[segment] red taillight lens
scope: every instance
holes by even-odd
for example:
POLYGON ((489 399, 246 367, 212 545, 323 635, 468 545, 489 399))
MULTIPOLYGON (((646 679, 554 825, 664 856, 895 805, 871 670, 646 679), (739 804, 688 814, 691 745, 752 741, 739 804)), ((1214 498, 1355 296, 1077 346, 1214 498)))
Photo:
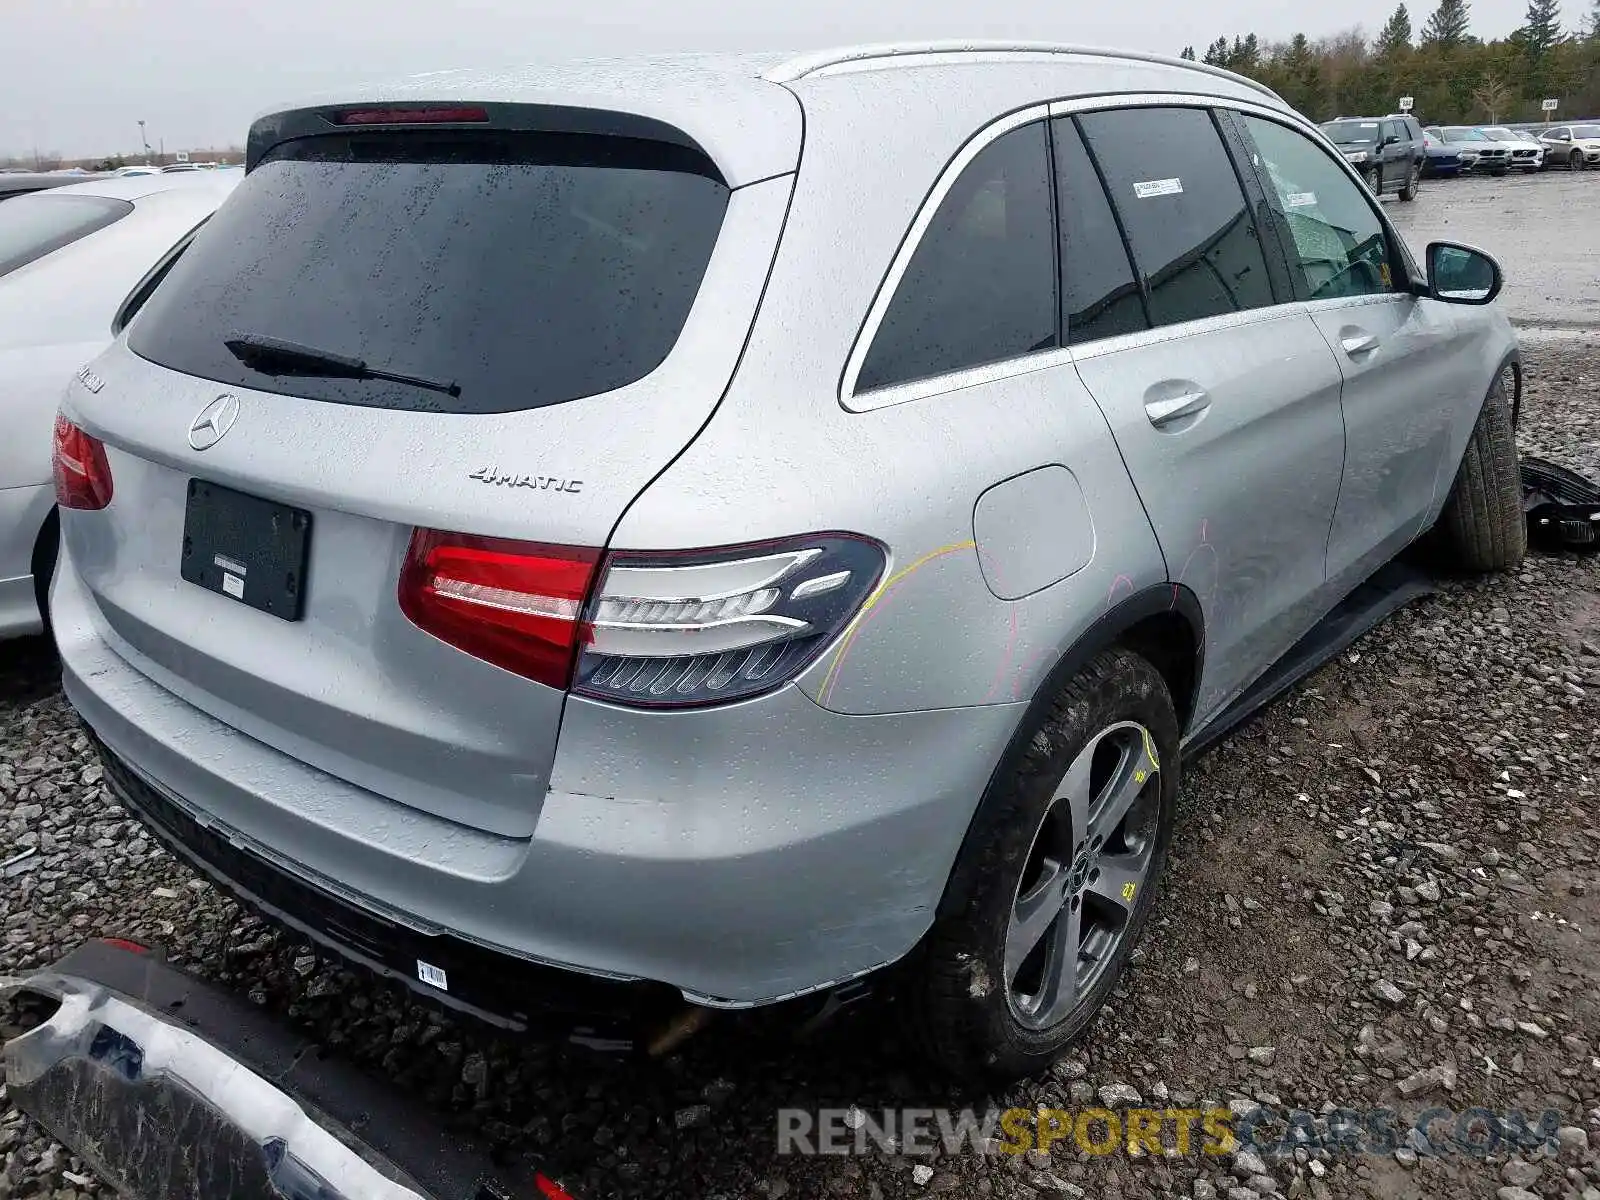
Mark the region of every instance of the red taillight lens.
POLYGON ((75 425, 59 414, 55 421, 53 465, 54 486, 58 504, 66 509, 99 510, 109 505, 113 493, 111 473, 102 442, 75 425))
POLYGON ((459 106, 455 107, 389 108, 378 108, 351 110, 340 113, 337 118, 339 124, 348 125, 431 124, 448 123, 482 123, 488 121, 487 110, 477 106, 459 106))
POLYGON ((583 606, 600 553, 588 548, 546 545, 421 529, 414 531, 398 586, 401 611, 418 627, 465 652, 548 686, 563 689, 569 687, 579 638, 583 606))

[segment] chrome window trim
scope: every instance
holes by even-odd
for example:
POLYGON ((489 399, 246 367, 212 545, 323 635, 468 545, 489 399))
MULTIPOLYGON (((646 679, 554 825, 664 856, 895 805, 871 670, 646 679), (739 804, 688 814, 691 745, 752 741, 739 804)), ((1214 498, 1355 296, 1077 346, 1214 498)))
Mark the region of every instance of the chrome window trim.
POLYGON ((1393 303, 1404 300, 1415 300, 1420 298, 1406 291, 1397 290, 1381 293, 1366 293, 1356 296, 1328 298, 1299 302, 1308 314, 1337 311, 1349 308, 1372 306, 1385 303, 1393 303))
POLYGON ((886 386, 844 398, 841 402, 846 410, 855 413, 867 412, 954 392, 1072 363, 1075 359, 1070 348, 1053 348, 929 377, 886 386))
MULTIPOLYGON (((1050 104, 1040 103, 1020 109, 1001 117, 974 133, 944 168, 924 200, 882 280, 846 362, 839 393, 840 403, 849 412, 864 412, 951 390, 951 382, 959 377, 999 370, 996 378, 1006 375, 1005 367, 1040 355, 1031 355, 891 385, 858 394, 855 385, 882 322, 915 253, 944 200, 964 171, 983 150, 1006 134, 1049 116, 1050 104)), ((1059 348, 1040 353, 1059 353, 1059 348)), ((969 381, 958 386, 973 386, 969 381)))
MULTIPOLYGON (((840 405, 851 413, 864 413, 1128 349, 1260 321, 1309 313, 1311 305, 1375 302, 1409 294, 1404 291, 1316 302, 1292 301, 1065 346, 862 392, 855 390, 860 371, 888 307, 941 203, 965 168, 987 146, 1005 134, 1037 120, 1105 110, 1141 107, 1179 107, 1229 110, 1275 121, 1318 142, 1331 161, 1341 165, 1354 185, 1364 189, 1359 176, 1316 125, 1293 110, 1233 97, 1178 92, 1170 93, 1105 93, 1035 104, 1003 116, 975 133, 943 170, 919 210, 878 289, 849 354, 839 392, 840 405)), ((1398 237, 1384 212, 1368 201, 1393 239, 1398 237)))
POLYGON ((1213 315, 1188 321, 1081 343, 1072 347, 1075 361, 1089 361, 1107 355, 1183 339, 1211 332, 1271 321, 1305 316, 1304 305, 1297 301, 1213 315))

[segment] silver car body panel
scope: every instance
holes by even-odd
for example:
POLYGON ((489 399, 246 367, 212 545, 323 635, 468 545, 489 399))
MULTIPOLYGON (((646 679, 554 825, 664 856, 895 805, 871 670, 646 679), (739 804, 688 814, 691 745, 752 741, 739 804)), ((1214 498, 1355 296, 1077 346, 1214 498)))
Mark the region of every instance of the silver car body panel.
POLYGON ((54 504, 50 461, 52 428, 60 395, 75 372, 112 342, 112 323, 122 303, 158 260, 215 209, 240 178, 240 171, 218 171, 198 177, 135 177, 71 185, 9 203, 49 203, 62 196, 87 195, 126 200, 135 206, 126 216, 60 249, 0 277, 0 407, 5 435, 0 441, 0 638, 38 632, 43 627, 32 579, 32 556, 44 521, 54 504))
POLYGON ((446 929, 489 947, 598 974, 667 981, 698 1001, 750 1005, 829 985, 905 955, 929 926, 976 804, 1027 708, 1053 670, 1129 597, 1199 598, 1205 669, 1191 729, 1228 702, 1348 591, 1365 563, 1412 538, 1436 512, 1495 368, 1514 343, 1502 316, 1417 298, 1365 304, 1285 304, 1043 353, 869 394, 854 391, 862 347, 957 164, 997 129, 1079 108, 1142 104, 1218 105, 1273 116, 1327 146, 1318 130, 1248 82, 1134 55, 920 48, 915 53, 744 60, 661 72, 425 77, 398 90, 348 91, 344 100, 502 100, 602 104, 677 122, 740 179, 800 168, 738 189, 683 338, 660 369, 618 392, 525 412, 469 417, 364 409, 240 389, 236 428, 202 456, 187 446, 188 425, 221 388, 142 361, 119 343, 95 365, 103 390, 70 389, 65 409, 107 444, 117 495, 105 513, 65 513, 66 564, 53 595, 68 694, 109 747, 156 789, 286 870, 407 923, 446 929), (875 537, 890 551, 881 581, 851 625, 790 684, 757 699, 707 709, 642 711, 561 694, 456 651, 407 623, 395 601, 396 574, 412 525, 626 550, 677 551, 841 529, 875 537), (284 623, 182 582, 177 569, 186 477, 195 474, 315 512, 306 619, 284 623), (501 471, 583 479, 579 495, 489 487, 470 479, 489 445, 501 471), (1201 419, 1156 431, 1143 405, 1193 383, 1211 398, 1201 419), (1357 365, 1335 346, 1348 324, 1382 339, 1376 360, 1357 365), (1434 394, 1387 364, 1416 353, 1434 394), (687 95, 708 71, 730 92, 687 95), (1042 500, 1060 506, 1055 525, 1031 511, 1042 500))

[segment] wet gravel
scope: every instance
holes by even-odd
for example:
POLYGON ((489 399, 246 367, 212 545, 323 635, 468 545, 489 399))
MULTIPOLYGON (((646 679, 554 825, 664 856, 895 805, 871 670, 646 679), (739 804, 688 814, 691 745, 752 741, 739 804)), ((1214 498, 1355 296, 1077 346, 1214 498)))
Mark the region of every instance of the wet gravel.
MULTIPOLYGON (((0 975, 43 965, 89 936, 121 934, 164 944, 172 958, 247 995, 497 1143, 539 1153, 579 1200, 606 1197, 1145 1197, 1244 1200, 1270 1195, 1325 1197, 1600 1197, 1600 557, 1533 556, 1517 575, 1448 583, 1360 642, 1187 773, 1173 855, 1154 922, 1113 1003, 1053 1075, 990 1097, 957 1091, 925 1075, 900 1045, 892 1013, 872 1008, 807 1040, 763 1022, 722 1018, 661 1061, 604 1058, 568 1046, 500 1034, 437 1012, 268 928, 168 857, 109 797, 85 736, 59 692, 52 654, 39 639, 0 646, 0 975), (1561 1131, 1544 1146, 1471 1158, 1416 1140, 1380 1155, 1088 1155, 1059 1142, 1053 1154, 778 1156, 777 1109, 1098 1105, 1294 1106, 1318 1115, 1333 1107, 1559 1110, 1561 1131)), ((1600 334, 1533 342, 1523 423, 1524 446, 1600 477, 1600 334)), ((84 1167, 8 1106, 0 1089, 0 1196, 68 1200, 102 1191, 84 1167)))

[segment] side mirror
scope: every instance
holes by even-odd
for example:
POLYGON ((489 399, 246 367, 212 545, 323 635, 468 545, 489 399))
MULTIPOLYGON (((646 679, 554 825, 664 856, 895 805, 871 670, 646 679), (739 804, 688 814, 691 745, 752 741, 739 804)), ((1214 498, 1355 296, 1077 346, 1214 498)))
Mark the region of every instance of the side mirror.
POLYGON ((1396 135, 1391 134, 1386 136, 1382 139, 1381 146, 1386 147, 1393 145, 1398 144, 1401 139, 1396 135))
POLYGON ((1474 305, 1484 305, 1494 301, 1503 286, 1503 275, 1497 262, 1490 256, 1473 248, 1446 242, 1435 242, 1428 245, 1426 255, 1428 294, 1433 298, 1444 302, 1474 305))

